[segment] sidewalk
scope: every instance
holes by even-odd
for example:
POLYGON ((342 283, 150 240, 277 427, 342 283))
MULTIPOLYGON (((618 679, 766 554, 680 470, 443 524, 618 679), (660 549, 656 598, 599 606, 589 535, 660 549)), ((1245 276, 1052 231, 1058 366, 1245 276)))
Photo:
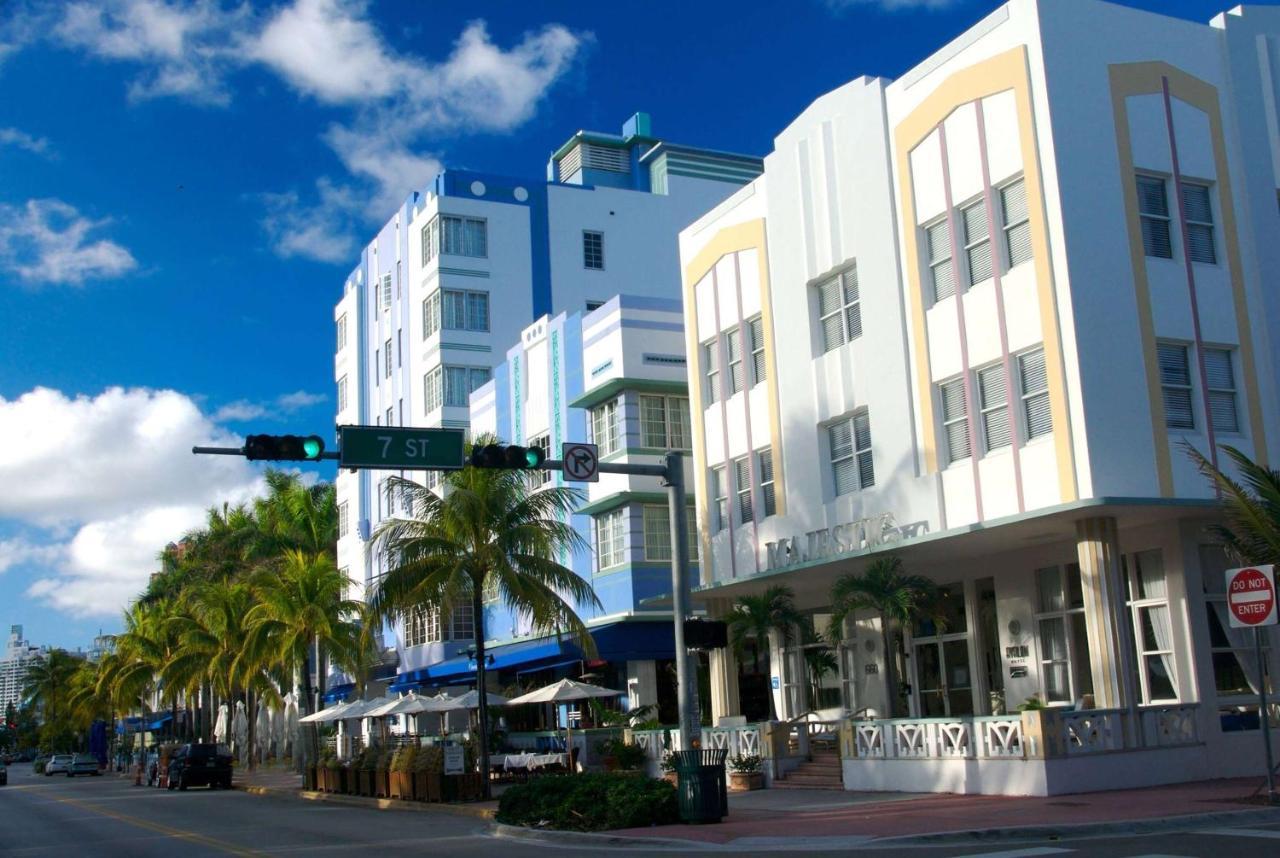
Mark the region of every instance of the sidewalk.
POLYGON ((456 804, 434 803, 335 794, 303 790, 302 775, 285 766, 271 766, 251 771, 236 769, 232 788, 257 795, 276 795, 370 809, 414 811, 435 811, 490 820, 496 815, 497 801, 460 803, 456 804))
POLYGON ((851 842, 883 838, 930 837, 980 831, 1003 837, 1067 834, 1080 825, 1104 831, 1107 824, 1129 826, 1163 820, 1164 825, 1196 823, 1184 817, 1202 815, 1204 821, 1222 825, 1224 813, 1253 811, 1250 816, 1274 815, 1280 823, 1280 809, 1268 809, 1264 803, 1246 801, 1258 784, 1257 778, 1209 781, 1141 789, 1039 798, 827 791, 773 790, 729 794, 729 815, 722 824, 661 826, 610 832, 617 837, 693 841, 714 844, 756 845, 817 838, 844 838, 851 842))

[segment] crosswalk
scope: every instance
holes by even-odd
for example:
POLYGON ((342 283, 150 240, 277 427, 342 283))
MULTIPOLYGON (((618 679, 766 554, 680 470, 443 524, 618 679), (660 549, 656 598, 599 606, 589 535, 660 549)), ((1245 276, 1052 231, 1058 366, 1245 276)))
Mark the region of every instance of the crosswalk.
MULTIPOLYGON (((1240 827, 1220 827, 1160 835, 1144 835, 1156 840, 1174 839, 1178 841, 1175 851, 1126 852, 1122 847, 1117 849, 1115 844, 1108 844, 1109 848, 1099 849, 1107 842, 1118 838, 1101 838, 1095 841, 1076 841, 1070 845, 1054 846, 1027 846, 949 856, 947 858, 1035 858, 1039 856, 1062 855, 1073 853, 1084 856, 1103 852, 1107 855, 1119 858, 1200 858, 1206 854, 1200 842, 1192 843, 1187 838, 1233 838, 1242 848, 1247 840, 1261 841, 1280 840, 1280 829, 1240 827)), ((1280 848, 1266 845, 1263 852, 1257 853, 1250 850, 1248 854, 1280 854, 1280 848)), ((1218 843, 1213 854, 1217 854, 1218 849, 1229 848, 1226 844, 1218 843)), ((1167 842, 1158 845, 1168 846, 1167 842)))

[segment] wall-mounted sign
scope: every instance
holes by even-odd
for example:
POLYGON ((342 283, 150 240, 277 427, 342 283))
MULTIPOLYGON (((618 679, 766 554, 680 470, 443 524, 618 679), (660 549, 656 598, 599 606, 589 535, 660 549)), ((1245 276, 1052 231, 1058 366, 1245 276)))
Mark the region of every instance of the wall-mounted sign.
POLYGON ((776 690, 780 689, 780 678, 774 675, 771 679, 771 685, 772 689, 776 690))
POLYGON ((444 774, 448 775, 459 774, 463 774, 465 766, 464 750, 461 745, 446 745, 444 748, 444 774))
POLYGON ((1028 670, 1026 666, 1010 666, 1009 671, 1010 678, 1024 678, 1027 676, 1028 670))
POLYGON ((1028 657, 1029 651, 1027 645, 1013 645, 1006 647, 1006 657, 1010 659, 1022 659, 1028 657))
POLYGON ((878 674, 878 664, 873 662, 865 665, 865 673, 868 675, 874 675, 878 674))
POLYGON ((892 513, 884 513, 877 516, 809 532, 802 535, 765 543, 766 553, 766 571, 842 553, 872 548, 899 541, 903 538, 917 535, 917 531, 924 523, 898 526, 892 513))

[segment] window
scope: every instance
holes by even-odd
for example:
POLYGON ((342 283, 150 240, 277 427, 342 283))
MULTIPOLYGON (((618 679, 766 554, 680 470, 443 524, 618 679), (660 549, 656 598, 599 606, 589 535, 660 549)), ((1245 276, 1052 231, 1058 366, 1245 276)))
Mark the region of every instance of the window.
POLYGON ((438 250, 438 231, 439 219, 436 217, 423 227, 421 234, 422 252, 422 264, 425 266, 434 258, 438 250))
POLYGON ((433 294, 432 298, 439 302, 439 326, 448 330, 464 330, 485 332, 489 330, 489 296, 487 292, 444 289, 433 294))
POLYGON ((392 345, 392 339, 386 339, 384 346, 384 356, 383 361, 385 377, 390 378, 392 375, 392 363, 391 359, 392 345))
POLYGON ((604 270, 603 233, 598 231, 583 231, 583 250, 584 268, 595 270, 604 270))
POLYGON ((396 350, 397 354, 396 359, 396 363, 397 367, 402 366, 403 360, 403 338, 401 329, 397 329, 396 342, 396 350))
POLYGON ((837 496, 874 486, 874 470, 868 412, 862 411, 828 426, 828 438, 834 491, 837 496))
POLYGON ((375 382, 375 386, 377 386, 382 373, 381 366, 381 351, 376 349, 374 350, 375 362, 375 371, 374 376, 375 382))
POLYGON ((1205 348, 1203 353, 1205 369, 1205 383, 1208 393, 1210 420, 1215 431, 1232 433, 1239 432, 1239 426, 1231 349, 1205 348))
POLYGON ((992 265, 990 241, 990 231, 985 201, 980 200, 960 210, 963 229, 969 284, 974 285, 992 277, 992 265))
POLYGON ((338 381, 337 386, 338 412, 340 412, 346 409, 348 402, 347 376, 343 375, 338 381))
POLYGON ((338 537, 346 536, 349 531, 349 509, 348 502, 344 502, 338 505, 338 537))
POLYGON ((1147 257, 1172 258, 1170 223, 1166 187, 1164 179, 1157 177, 1139 175, 1136 179, 1144 252, 1147 257))
POLYGON ((958 379, 939 386, 942 409, 943 432, 945 436, 949 463, 971 457, 971 451, 965 390, 963 381, 958 379))
POLYGON ((340 353, 346 346, 347 342, 347 316, 344 314, 338 318, 336 325, 336 330, 337 338, 336 351, 340 353))
POLYGON ((474 613, 472 605, 468 603, 456 605, 453 610, 450 619, 450 640, 464 640, 469 641, 474 639, 474 613))
POLYGON ((639 399, 640 405, 641 446, 656 449, 678 450, 691 449, 691 437, 689 403, 688 398, 654 395, 641 395, 639 399))
POLYGON ((624 560, 624 533, 627 523, 627 509, 626 506, 595 516, 596 532, 596 547, 598 571, 622 564, 624 560))
POLYGON ((1213 218, 1209 186, 1185 182, 1182 185, 1182 206, 1187 232, 1187 252, 1193 262, 1216 264, 1213 218))
POLYGON ((404 424, 404 402, 403 397, 398 399, 397 414, 398 419, 396 424, 403 426, 404 424))
POLYGON ((767 368, 765 360, 765 347, 762 316, 758 316, 747 321, 748 345, 751 355, 751 385, 754 386, 766 380, 767 376, 767 368))
POLYGON ((1134 635, 1138 683, 1143 703, 1171 702, 1179 699, 1178 685, 1173 650, 1173 638, 1161 552, 1157 550, 1136 553, 1130 558, 1124 558, 1126 575, 1130 625, 1134 635))
MULTIPOLYGON (((1223 730, 1256 729, 1259 725, 1257 702, 1258 698, 1259 666, 1252 632, 1247 629, 1231 627, 1226 592, 1225 570, 1234 566, 1218 545, 1200 545, 1199 555, 1208 625, 1215 691, 1223 730)), ((1270 661, 1269 637, 1263 635, 1263 667, 1270 661)), ((1275 689, 1273 672, 1268 670, 1268 692, 1275 689)))
POLYGON ((394 426, 394 407, 388 407, 386 411, 385 420, 385 426, 394 426))
POLYGON ((859 292, 856 267, 852 267, 817 284, 820 323, 822 328, 824 352, 828 352, 861 336, 862 330, 859 292))
POLYGON ((587 300, 585 303, 585 308, 588 313, 598 309, 603 306, 605 302, 597 300, 587 300))
POLYGON ((713 340, 702 345, 706 377, 706 400, 708 405, 718 401, 720 380, 719 365, 719 355, 717 345, 717 341, 713 340))
POLYGON ((763 512, 763 516, 767 518, 776 514, 776 502, 774 474, 771 450, 766 449, 757 452, 757 470, 760 482, 760 489, 763 512))
POLYGON ((1053 431, 1053 427, 1043 349, 1036 349, 1017 356, 1021 398, 1027 439, 1033 439, 1049 434, 1053 431))
POLYGON ((999 189, 1002 215, 1002 225, 1005 237, 1005 249, 1009 267, 1013 267, 1032 258, 1032 250, 1028 208, 1024 179, 1020 178, 999 189))
POLYGON ((619 400, 615 398, 591 409, 591 421, 593 442, 598 446, 598 451, 601 456, 608 455, 620 449, 619 436, 619 400))
POLYGON ((734 460, 734 474, 739 522, 745 524, 753 521, 753 513, 751 491, 750 464, 747 456, 734 460))
POLYGON ((925 227, 926 246, 933 290, 934 302, 939 301, 954 294, 955 290, 950 239, 950 232, 948 222, 945 218, 925 227))
POLYGON ((418 607, 410 610, 405 616, 405 646, 410 647, 441 641, 441 627, 438 611, 424 607, 418 607))
POLYGON ((1173 343, 1157 343, 1157 351, 1165 413, 1166 427, 1173 429, 1195 429, 1195 424, 1193 412, 1187 346, 1173 343))
POLYGON ((427 264, 437 253, 474 257, 487 257, 487 222, 483 219, 455 216, 439 215, 423 229, 423 265, 427 264))
POLYGON ((441 368, 436 368, 425 374, 424 379, 424 405, 426 414, 430 414, 442 406, 441 368))
POLYGON ((977 372, 980 414, 982 424, 985 449, 989 451, 1011 445, 1011 427, 1008 415, 1008 401, 1005 370, 1003 364, 995 364, 977 372))
POLYGON ((455 366, 441 366, 427 374, 425 394, 427 414, 442 405, 454 407, 468 407, 470 393, 489 380, 489 372, 488 368, 455 366))
POLYGON ((440 305, 440 293, 436 291, 423 300, 423 321, 424 339, 438 332, 441 326, 440 305))
POLYGON ((1048 703, 1069 703, 1081 700, 1084 695, 1093 693, 1091 666, 1079 564, 1071 563, 1064 566, 1052 566, 1036 570, 1038 609, 1036 615, 1037 629, 1040 643, 1041 681, 1044 698, 1048 703))
MULTIPOLYGON (((387 516, 391 516, 395 514, 395 495, 394 484, 389 480, 382 480, 382 489, 385 494, 386 502, 386 512, 387 516)), ((388 415, 388 420, 390 419, 390 415, 388 415)))
POLYGON ((390 310, 392 303, 392 275, 389 273, 382 277, 381 296, 381 305, 384 310, 390 310))
POLYGON ((726 347, 729 367, 730 387, 730 395, 744 390, 744 370, 742 358, 741 332, 739 328, 735 327, 725 331, 726 347))
MULTIPOLYGON (((669 507, 657 505, 644 505, 643 511, 644 547, 646 561, 669 562, 673 561, 669 507)), ((697 563, 696 515, 693 507, 686 507, 687 552, 691 563, 697 563)))
MULTIPOLYGON (((527 475, 532 489, 536 489, 547 484, 552 481, 552 472, 548 470, 539 469, 530 471, 527 475)), ((543 451, 544 459, 551 459, 549 434, 542 434, 529 441, 527 446, 539 448, 543 451)))
POLYGON ((712 523, 713 531, 717 533, 724 530, 728 524, 728 502, 726 478, 726 474, 724 466, 711 469, 711 485, 714 502, 713 519, 712 523))

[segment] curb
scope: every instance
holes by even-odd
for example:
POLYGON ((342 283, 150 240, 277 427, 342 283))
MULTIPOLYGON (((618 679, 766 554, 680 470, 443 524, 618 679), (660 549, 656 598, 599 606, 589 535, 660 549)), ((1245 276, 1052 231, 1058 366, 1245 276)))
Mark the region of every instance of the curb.
POLYGON ((789 837, 748 836, 725 842, 716 842, 665 837, 647 837, 527 828, 499 823, 491 824, 490 831, 498 838, 534 841, 549 844, 574 844, 631 849, 678 849, 690 851, 740 851, 747 848, 763 852, 807 851, 814 849, 843 849, 959 845, 968 843, 1050 841, 1173 832, 1228 825, 1280 823, 1280 808, 1224 811, 1136 820, 961 830, 913 835, 878 836, 874 835, 848 835, 789 837))
POLYGON ((380 798, 372 798, 311 791, 249 785, 233 785, 233 789, 253 795, 281 797, 337 804, 368 809, 419 812, 438 812, 487 820, 492 820, 497 812, 493 809, 476 807, 460 804, 429 803, 380 798))

